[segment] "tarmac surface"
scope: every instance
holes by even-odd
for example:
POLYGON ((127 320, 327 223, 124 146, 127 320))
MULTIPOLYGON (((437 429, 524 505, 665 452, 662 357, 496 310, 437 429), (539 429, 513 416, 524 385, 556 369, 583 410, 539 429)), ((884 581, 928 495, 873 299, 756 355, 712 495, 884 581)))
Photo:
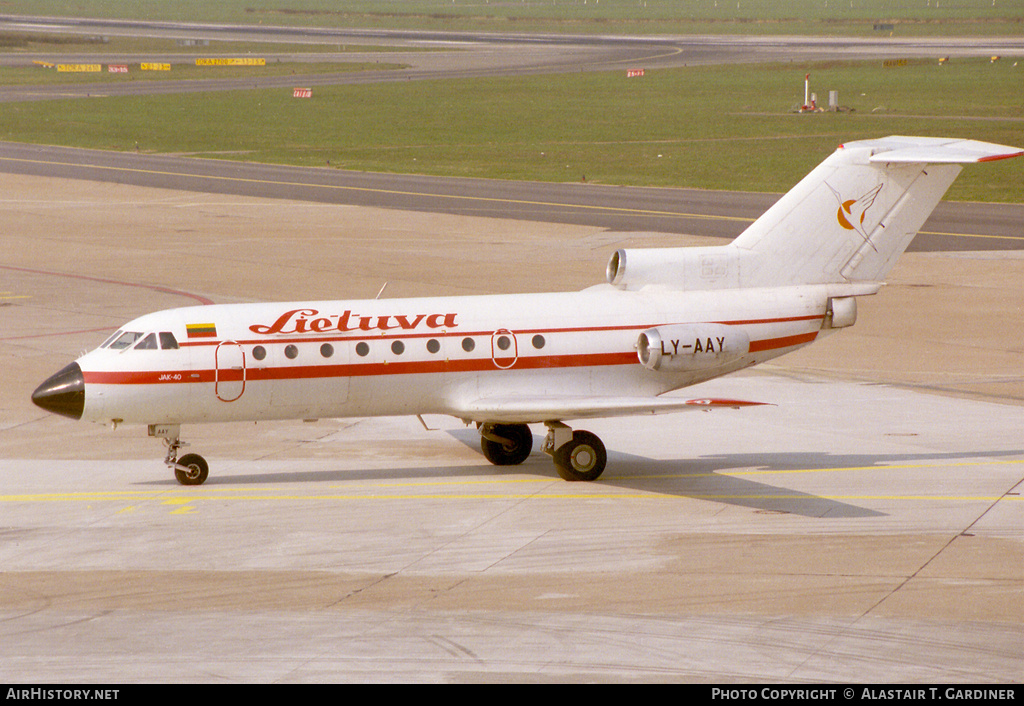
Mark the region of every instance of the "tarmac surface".
POLYGON ((1024 507, 1020 494, 1024 473, 1024 256, 1019 250, 908 253, 880 294, 861 300, 858 325, 768 366, 685 391, 773 403, 749 410, 590 421, 609 449, 608 470, 597 483, 564 483, 540 450, 515 469, 494 468, 481 457, 476 430, 442 417, 372 419, 186 427, 185 439, 211 462, 211 480, 195 489, 178 486, 162 463, 163 447, 139 428, 108 429, 47 415, 28 400, 34 386, 127 320, 145 312, 204 301, 373 297, 386 280, 388 297, 579 289, 602 280, 606 259, 616 247, 720 243, 720 239, 565 224, 154 188, 32 175, 0 174, 4 249, 0 262, 0 538, 0 681, 13 682, 565 681, 1012 682, 1024 679, 1024 507))

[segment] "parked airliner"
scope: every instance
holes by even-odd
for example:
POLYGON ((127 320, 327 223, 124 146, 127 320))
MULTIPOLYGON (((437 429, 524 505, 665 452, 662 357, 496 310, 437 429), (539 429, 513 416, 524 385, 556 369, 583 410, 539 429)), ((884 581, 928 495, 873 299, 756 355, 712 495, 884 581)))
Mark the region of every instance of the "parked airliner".
POLYGON ((145 315, 128 323, 93 350, 44 381, 31 396, 35 404, 58 415, 112 425, 143 424, 167 445, 166 462, 182 485, 201 485, 208 476, 208 463, 198 454, 179 455, 182 424, 230 421, 443 414, 477 425, 485 458, 498 465, 521 464, 533 450, 532 423, 547 426, 544 448, 565 480, 595 480, 606 466, 606 450, 598 436, 565 424, 580 419, 741 406, 755 403, 729 399, 684 399, 663 394, 774 359, 855 323, 858 297, 873 295, 965 164, 1020 156, 1021 149, 968 140, 896 136, 845 143, 727 246, 619 250, 609 259, 606 283, 573 293, 217 305, 173 309, 145 315))

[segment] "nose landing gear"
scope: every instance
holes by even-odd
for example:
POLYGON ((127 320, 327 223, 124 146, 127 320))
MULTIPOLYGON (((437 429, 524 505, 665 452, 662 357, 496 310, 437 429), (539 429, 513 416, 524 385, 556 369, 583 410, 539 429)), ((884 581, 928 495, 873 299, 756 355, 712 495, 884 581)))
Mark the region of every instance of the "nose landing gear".
POLYGON ((164 463, 174 471, 176 480, 183 485, 200 485, 207 479, 209 471, 208 464, 204 458, 197 454, 186 454, 178 458, 178 452, 187 443, 180 441, 180 425, 174 424, 166 424, 164 425, 149 425, 148 430, 151 437, 161 438, 168 449, 164 463))

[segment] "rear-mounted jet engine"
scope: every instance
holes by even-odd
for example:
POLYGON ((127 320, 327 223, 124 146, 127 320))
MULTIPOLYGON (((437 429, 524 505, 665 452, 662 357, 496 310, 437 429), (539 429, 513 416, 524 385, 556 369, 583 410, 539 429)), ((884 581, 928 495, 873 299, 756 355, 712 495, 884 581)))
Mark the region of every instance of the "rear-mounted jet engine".
POLYGON ((640 363, 650 370, 668 372, 696 371, 724 365, 734 361, 749 353, 750 343, 749 336, 741 329, 721 324, 680 324, 649 329, 638 336, 637 349, 640 363))

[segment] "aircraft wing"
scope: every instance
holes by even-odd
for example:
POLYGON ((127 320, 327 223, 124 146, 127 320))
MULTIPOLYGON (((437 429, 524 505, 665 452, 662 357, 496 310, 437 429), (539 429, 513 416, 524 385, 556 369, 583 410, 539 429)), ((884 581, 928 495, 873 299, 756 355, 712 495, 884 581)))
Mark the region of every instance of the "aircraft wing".
POLYGON ((507 395, 480 398, 461 405, 451 413, 463 419, 476 422, 529 423, 575 419, 643 415, 720 408, 737 408, 763 405, 767 403, 721 398, 686 399, 677 397, 537 396, 507 395))

